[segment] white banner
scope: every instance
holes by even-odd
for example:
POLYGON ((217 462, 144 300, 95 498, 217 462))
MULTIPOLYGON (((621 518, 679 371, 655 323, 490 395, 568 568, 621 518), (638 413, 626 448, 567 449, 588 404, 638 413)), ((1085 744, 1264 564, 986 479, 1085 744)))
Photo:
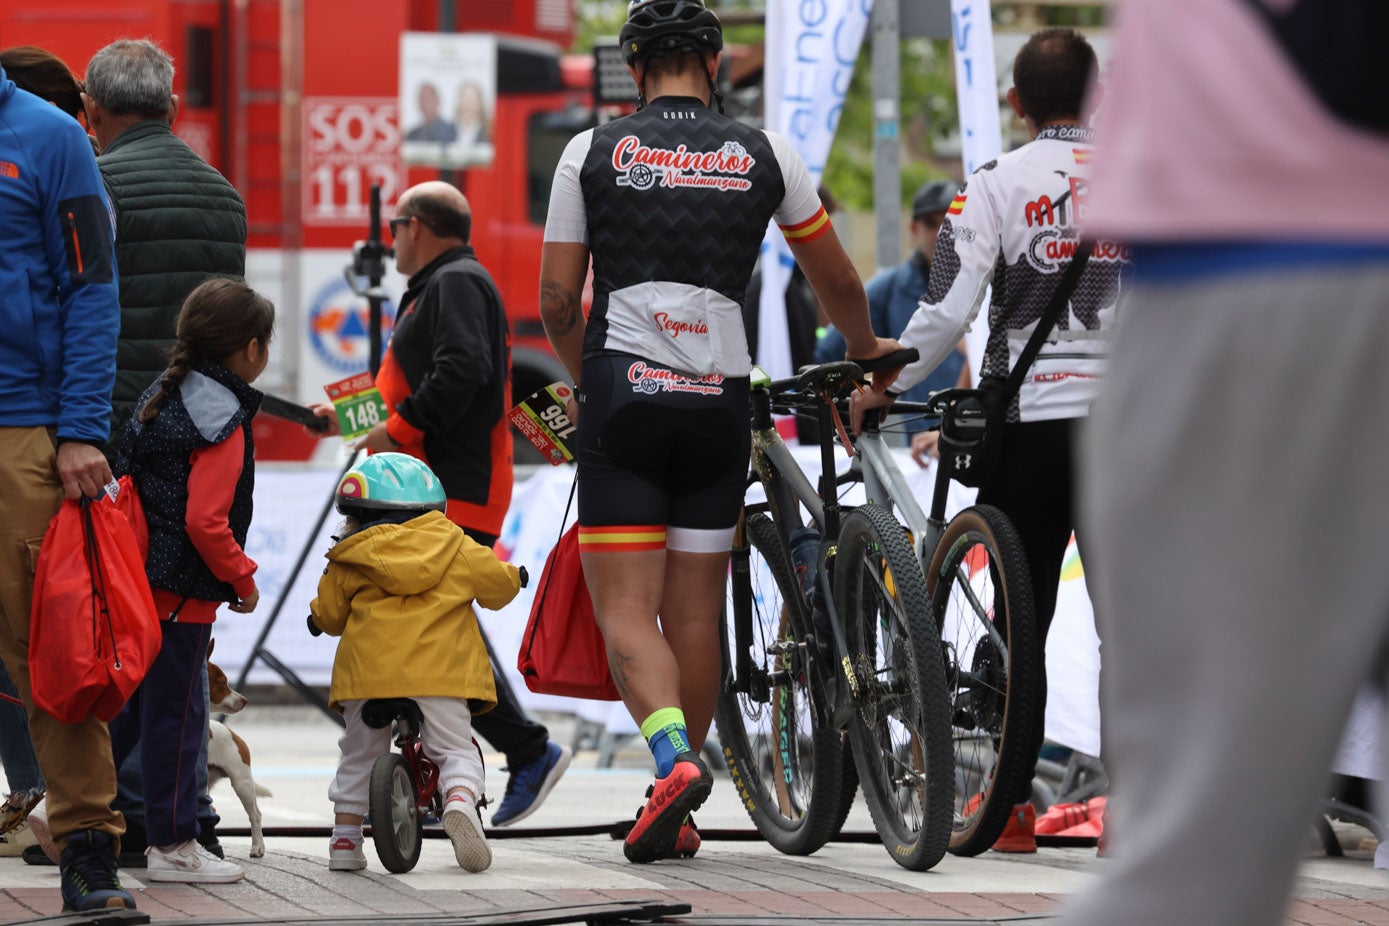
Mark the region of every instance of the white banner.
MULTIPOLYGON (((823 172, 872 8, 872 0, 766 0, 765 127, 783 135, 801 156, 817 184, 823 172)), ((784 239, 774 221, 769 227, 761 249, 762 286, 758 317, 758 356, 753 359, 774 378, 789 376, 792 372, 785 295, 794 261, 784 239)))
MULTIPOLYGON (((1002 149, 998 84, 996 76, 990 0, 952 0, 952 27, 962 156, 966 180, 979 166, 999 157, 1002 149)), ((988 331, 987 298, 985 305, 966 336, 969 363, 976 376, 981 367, 988 331)))

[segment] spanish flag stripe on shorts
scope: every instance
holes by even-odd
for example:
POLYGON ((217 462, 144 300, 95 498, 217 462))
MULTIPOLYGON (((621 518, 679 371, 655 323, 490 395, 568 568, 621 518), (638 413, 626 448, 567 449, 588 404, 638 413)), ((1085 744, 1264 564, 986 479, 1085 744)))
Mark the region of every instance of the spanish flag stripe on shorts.
POLYGON ((791 243, 807 243, 817 239, 829 231, 831 227, 830 217, 822 205, 812 217, 800 223, 793 225, 778 225, 787 241, 791 243))
POLYGON ((664 526, 653 525, 593 526, 580 525, 578 535, 580 551, 593 553, 645 551, 664 550, 666 543, 666 530, 664 526))
POLYGON ((966 197, 963 193, 956 196, 947 210, 947 214, 952 216, 961 214, 966 201, 966 197))
POLYGON ((1092 149, 1086 148, 1073 148, 1072 153, 1076 164, 1088 164, 1092 155, 1092 149))

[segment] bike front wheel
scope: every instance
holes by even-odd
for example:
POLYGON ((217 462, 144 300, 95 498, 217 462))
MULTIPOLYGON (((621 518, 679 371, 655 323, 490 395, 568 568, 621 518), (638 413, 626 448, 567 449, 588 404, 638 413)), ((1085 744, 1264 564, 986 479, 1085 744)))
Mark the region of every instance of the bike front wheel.
POLYGON ((849 731, 860 783, 878 833, 890 855, 902 866, 917 871, 931 869, 944 855, 948 846, 954 781, 943 657, 922 574, 904 529, 884 507, 865 504, 846 517, 840 535, 835 586, 848 649, 849 696, 854 709, 849 731))
POLYGON ((794 576, 787 547, 771 518, 759 513, 746 518, 748 582, 731 573, 722 621, 723 670, 715 717, 724 755, 737 791, 754 825, 766 841, 784 854, 807 855, 819 849, 837 832, 843 821, 845 748, 840 734, 820 722, 822 699, 812 671, 813 650, 807 606, 794 576), (751 612, 749 636, 740 642, 735 631, 735 599, 741 597, 751 612), (748 671, 737 677, 739 647, 745 647, 748 671))
POLYGON ((977 855, 990 847, 1003 830, 1013 805, 1030 799, 1029 776, 1039 747, 1037 697, 1041 662, 1036 635, 1030 575, 1020 539, 1011 522, 1000 509, 982 505, 966 509, 950 521, 933 554, 926 580, 945 648, 956 781, 950 852, 959 855, 977 855))

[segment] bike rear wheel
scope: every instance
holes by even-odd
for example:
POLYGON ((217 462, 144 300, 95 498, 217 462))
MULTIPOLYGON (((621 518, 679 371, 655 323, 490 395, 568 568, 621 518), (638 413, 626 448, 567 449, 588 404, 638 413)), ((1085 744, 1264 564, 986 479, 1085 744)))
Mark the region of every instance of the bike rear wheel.
POLYGON ((724 755, 735 785, 754 825, 769 844, 785 854, 806 855, 820 849, 838 830, 846 816, 844 772, 847 758, 842 736, 821 722, 823 697, 813 679, 808 607, 795 580, 787 547, 771 518, 759 513, 746 518, 751 588, 739 591, 737 581, 731 574, 722 620, 723 670, 715 717, 724 755), (738 641, 734 636, 734 595, 747 595, 752 613, 751 639, 746 641, 753 671, 734 688, 738 641))
POLYGON ((854 680, 849 694, 855 711, 849 730, 860 783, 880 838, 893 859, 910 870, 927 870, 939 862, 948 848, 954 779, 943 656, 919 564, 902 527, 884 507, 865 504, 846 517, 838 544, 836 588, 854 680))
POLYGON ((369 802, 373 840, 379 858, 385 868, 394 873, 408 872, 416 866, 422 847, 422 826, 418 809, 415 785, 408 762, 402 755, 393 752, 379 757, 372 767, 369 789, 369 802))
POLYGON ((1042 662, 1037 642, 1030 575, 1021 542, 1013 525, 999 508, 976 506, 960 512, 949 523, 934 552, 927 575, 928 589, 945 646, 956 781, 950 852, 959 855, 976 855, 988 849, 1003 831, 1013 805, 1030 799, 1030 773, 1040 744, 1037 694, 1042 662))

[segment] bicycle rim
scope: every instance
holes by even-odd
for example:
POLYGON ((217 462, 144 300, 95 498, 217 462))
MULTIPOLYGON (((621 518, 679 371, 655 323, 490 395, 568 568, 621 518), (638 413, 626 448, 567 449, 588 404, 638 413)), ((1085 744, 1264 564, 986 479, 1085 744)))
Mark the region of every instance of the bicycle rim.
POLYGON ((946 656, 953 750, 956 773, 950 852, 959 855, 975 855, 989 848, 1003 831, 1013 805, 1029 799, 1029 776, 1040 741, 1036 706, 1041 661, 1036 640, 1030 579, 1020 540, 1010 521, 997 508, 979 505, 959 513, 947 526, 932 558, 927 584, 940 627, 946 656))
POLYGON ((752 684, 746 693, 732 690, 735 641, 732 614, 733 581, 729 582, 722 623, 723 671, 715 718, 726 761, 740 797, 757 829, 772 846, 787 854, 812 854, 836 833, 844 815, 838 812, 846 758, 840 734, 820 726, 808 659, 806 606, 792 575, 789 554, 773 522, 763 513, 747 518, 752 594, 752 684))
POLYGON ((860 783, 880 838, 891 856, 906 869, 928 870, 944 856, 949 841, 953 779, 943 658, 921 571, 901 525, 883 507, 867 504, 845 518, 837 556, 839 572, 836 585, 854 679, 854 719, 849 727, 860 783))

